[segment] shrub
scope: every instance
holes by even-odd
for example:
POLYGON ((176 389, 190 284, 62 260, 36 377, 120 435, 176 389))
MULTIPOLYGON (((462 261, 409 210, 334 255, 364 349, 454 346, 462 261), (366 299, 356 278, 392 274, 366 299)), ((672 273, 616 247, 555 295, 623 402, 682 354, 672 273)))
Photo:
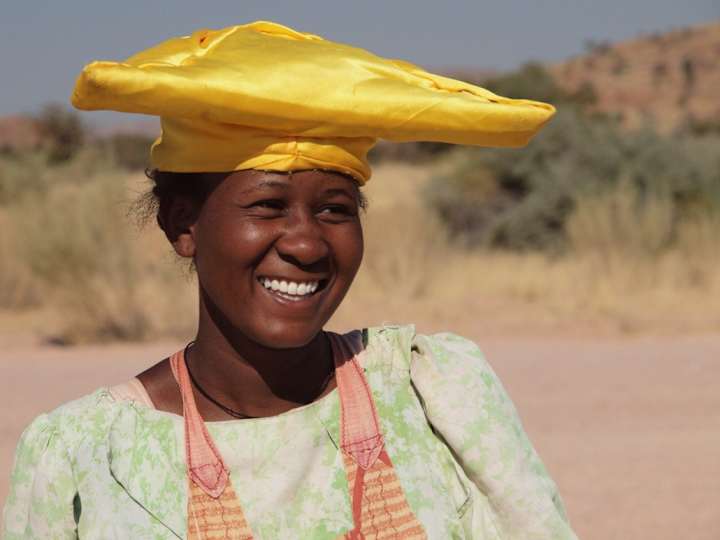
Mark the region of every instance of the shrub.
POLYGON ((663 137, 648 129, 633 133, 624 132, 608 119, 590 117, 571 109, 562 111, 540 136, 523 149, 462 149, 457 152, 448 171, 430 182, 425 193, 426 199, 455 237, 460 237, 470 244, 517 249, 561 249, 567 246, 566 222, 581 198, 601 196, 621 182, 629 184, 636 194, 638 209, 654 198, 670 201, 674 226, 699 214, 720 211, 720 157, 715 150, 719 138, 681 136, 663 137))
POLYGON ((58 163, 66 161, 73 157, 82 146, 86 138, 85 128, 78 114, 59 104, 47 104, 37 118, 42 133, 49 141, 49 148, 48 159, 50 163, 58 163))

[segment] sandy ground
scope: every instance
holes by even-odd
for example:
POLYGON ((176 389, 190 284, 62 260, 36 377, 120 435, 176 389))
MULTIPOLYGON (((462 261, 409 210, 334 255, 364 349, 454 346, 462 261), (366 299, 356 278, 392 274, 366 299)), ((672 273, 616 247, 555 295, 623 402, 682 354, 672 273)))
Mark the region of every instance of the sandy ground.
MULTIPOLYGON (((515 401, 529 433, 563 495, 572 523, 581 539, 717 540, 720 536, 720 334, 699 337, 613 338, 485 337, 476 336, 515 401)), ((37 414, 100 386, 125 379, 174 349, 179 344, 163 343, 147 345, 65 348, 20 344, 0 351, 0 405, 0 501, 5 499, 14 446, 24 426, 37 414)))

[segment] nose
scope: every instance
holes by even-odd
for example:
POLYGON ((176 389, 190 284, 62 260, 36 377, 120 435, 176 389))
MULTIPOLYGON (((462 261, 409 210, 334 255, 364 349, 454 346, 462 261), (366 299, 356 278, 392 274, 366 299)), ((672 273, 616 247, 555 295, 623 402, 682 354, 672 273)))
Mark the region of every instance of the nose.
POLYGON ((312 271, 311 267, 325 262, 330 252, 329 246, 323 234, 322 228, 310 211, 291 212, 286 221, 286 225, 281 236, 276 240, 275 247, 280 257, 288 262, 312 271))

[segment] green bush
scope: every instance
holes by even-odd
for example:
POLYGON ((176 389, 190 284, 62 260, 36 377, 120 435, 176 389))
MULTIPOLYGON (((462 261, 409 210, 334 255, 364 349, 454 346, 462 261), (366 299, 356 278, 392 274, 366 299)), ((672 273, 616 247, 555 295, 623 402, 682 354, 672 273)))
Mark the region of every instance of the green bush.
POLYGON ((663 137, 648 128, 634 133, 626 133, 608 119, 584 115, 574 108, 561 111, 545 130, 524 149, 462 149, 455 153, 449 171, 431 180, 425 193, 426 199, 454 236, 472 245, 520 249, 563 249, 566 245, 566 222, 580 198, 604 195, 620 182, 630 183, 638 194, 638 205, 651 198, 670 200, 675 223, 679 223, 703 213, 720 211, 720 156, 717 152, 718 138, 685 136, 663 137))
POLYGON ((43 135, 49 142, 48 162, 53 163, 59 163, 64 162, 72 158, 84 144, 86 137, 85 128, 78 114, 62 105, 58 104, 47 104, 36 118, 43 135))

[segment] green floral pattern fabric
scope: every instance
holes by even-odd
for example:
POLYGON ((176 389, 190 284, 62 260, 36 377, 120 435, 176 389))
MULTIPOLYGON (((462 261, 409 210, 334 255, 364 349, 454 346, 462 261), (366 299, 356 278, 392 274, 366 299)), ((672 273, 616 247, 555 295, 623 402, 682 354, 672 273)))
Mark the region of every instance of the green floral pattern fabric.
MULTIPOLYGON (((379 414, 388 451, 408 502, 431 539, 556 540, 574 539, 555 486, 524 433, 512 403, 478 348, 471 342, 452 334, 416 335, 413 326, 372 328, 366 332, 366 348, 360 357, 379 414)), ((185 474, 182 418, 132 402, 115 400, 106 388, 39 416, 24 432, 17 449, 9 496, 4 509, 3 539, 155 539, 186 538, 187 479, 185 474)), ((228 466, 243 511, 257 539, 291 539, 334 540, 353 528, 351 505, 339 444, 339 402, 336 390, 316 402, 274 417, 208 423, 208 428, 228 466)))

